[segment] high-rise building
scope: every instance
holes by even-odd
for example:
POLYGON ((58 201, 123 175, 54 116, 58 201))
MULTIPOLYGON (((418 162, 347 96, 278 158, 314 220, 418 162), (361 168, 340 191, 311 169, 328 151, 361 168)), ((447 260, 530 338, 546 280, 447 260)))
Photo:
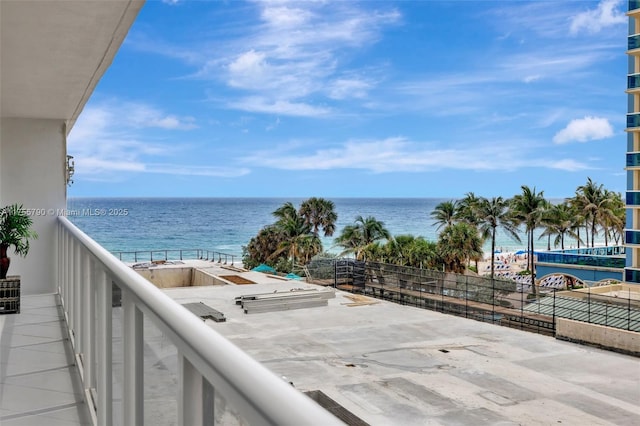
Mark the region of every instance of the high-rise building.
POLYGON ((627 257, 624 278, 627 283, 640 283, 640 0, 630 0, 628 4, 629 29, 628 44, 628 75, 627 82, 628 106, 627 123, 626 127, 627 135, 627 147, 626 160, 627 182, 626 202, 627 212, 625 237, 627 257))

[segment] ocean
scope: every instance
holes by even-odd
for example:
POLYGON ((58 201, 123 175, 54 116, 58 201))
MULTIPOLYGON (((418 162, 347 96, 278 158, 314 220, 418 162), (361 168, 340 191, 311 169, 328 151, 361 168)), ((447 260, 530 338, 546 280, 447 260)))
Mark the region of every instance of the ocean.
MULTIPOLYGON (((304 198, 69 198, 67 205, 67 218, 110 252, 127 251, 201 249, 220 252, 236 256, 242 255, 242 248, 264 226, 275 222, 272 212, 289 200, 298 208, 304 198)), ((430 214, 439 203, 449 199, 431 198, 329 198, 334 202, 338 217, 335 236, 322 238, 324 250, 337 254, 342 250, 332 243, 346 225, 353 224, 357 216, 372 216, 383 222, 392 235, 412 234, 436 242, 438 232, 430 214)), ((515 251, 526 247, 526 240, 523 233, 521 244, 500 232, 495 246, 505 251, 515 251)), ((546 249, 546 239, 537 241, 537 248, 546 249)), ((490 247, 488 242, 484 250, 488 254, 490 247)))

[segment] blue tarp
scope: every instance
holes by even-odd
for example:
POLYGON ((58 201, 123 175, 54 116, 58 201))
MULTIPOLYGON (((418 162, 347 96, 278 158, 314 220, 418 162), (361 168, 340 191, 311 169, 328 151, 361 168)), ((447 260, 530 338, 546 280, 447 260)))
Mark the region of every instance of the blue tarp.
POLYGON ((286 275, 285 278, 290 279, 298 280, 302 280, 302 277, 294 273, 290 273, 286 275))
POLYGON ((268 265, 264 264, 261 264, 256 267, 252 269, 252 271, 263 272, 276 272, 276 270, 272 267, 268 265))

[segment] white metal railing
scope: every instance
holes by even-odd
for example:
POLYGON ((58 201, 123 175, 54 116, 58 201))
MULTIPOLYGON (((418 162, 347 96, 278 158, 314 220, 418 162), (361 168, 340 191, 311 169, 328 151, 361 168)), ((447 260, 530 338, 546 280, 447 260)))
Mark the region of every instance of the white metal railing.
POLYGON ((126 425, 140 425, 144 423, 143 350, 143 318, 152 322, 178 349, 178 389, 176 393, 179 425, 194 425, 213 424, 213 394, 222 397, 248 424, 291 425, 323 425, 342 424, 338 419, 252 358, 120 261, 76 227, 66 218, 60 216, 58 227, 58 284, 66 321, 88 403, 95 423, 99 425, 113 424, 112 299, 112 283, 122 290, 122 343, 123 349, 122 418, 116 422, 126 425))

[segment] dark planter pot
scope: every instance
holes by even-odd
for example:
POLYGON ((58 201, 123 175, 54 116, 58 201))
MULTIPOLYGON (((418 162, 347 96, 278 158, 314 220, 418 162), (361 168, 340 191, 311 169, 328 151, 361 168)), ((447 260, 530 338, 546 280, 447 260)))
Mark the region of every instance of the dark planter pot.
POLYGON ((0 279, 5 279, 7 278, 7 274, 10 264, 10 259, 7 255, 7 253, 8 245, 0 245, 0 279))
POLYGON ((0 279, 0 314, 20 313, 20 276, 10 276, 5 279, 0 279))

